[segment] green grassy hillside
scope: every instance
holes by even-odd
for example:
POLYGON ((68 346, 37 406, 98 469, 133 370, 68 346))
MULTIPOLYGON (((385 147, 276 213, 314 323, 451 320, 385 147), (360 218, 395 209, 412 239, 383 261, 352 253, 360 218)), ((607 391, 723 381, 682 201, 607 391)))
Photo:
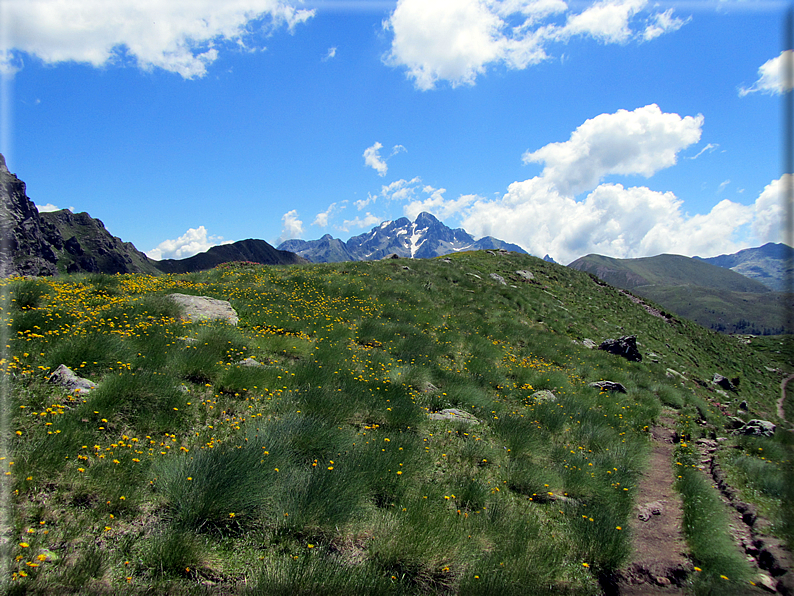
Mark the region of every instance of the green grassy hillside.
MULTIPOLYGON (((429 260, 398 260, 275 267, 231 263, 206 272, 177 275, 67 276, 53 280, 3 280, 4 378, 7 450, 2 461, 12 546, 0 581, 17 594, 599 594, 631 556, 630 521, 650 446, 650 428, 662 418, 674 424, 680 438, 672 468, 682 483, 697 473, 693 443, 698 437, 727 436, 723 425, 743 399, 750 406, 741 416, 775 421, 779 376, 768 357, 737 339, 710 332, 693 323, 652 316, 644 306, 586 274, 525 255, 476 252, 429 260), (241 318, 237 327, 215 322, 186 323, 166 295, 175 291, 229 300, 241 318), (638 364, 580 344, 635 333, 644 359, 638 364), (62 363, 99 384, 92 393, 67 392, 46 382, 47 374, 62 363), (708 383, 716 371, 735 380, 737 392, 719 393, 708 383), (611 393, 587 386, 600 379, 621 382, 629 393, 611 393), (435 420, 428 415, 453 407, 464 413, 451 420, 435 420), (518 270, 530 270, 535 278, 527 282, 518 270), (250 356, 262 366, 241 365, 250 356)), ((744 555, 732 547, 724 524, 714 528, 716 516, 690 526, 726 540, 691 544, 694 571, 684 585, 691 593, 746 589, 753 575, 744 555)), ((756 467, 744 474, 775 534, 788 538, 782 484, 756 488, 756 467)), ((782 477, 789 458, 783 431, 746 449, 747 461, 782 477)), ((715 492, 707 483, 681 490, 690 506, 715 492)))
POLYGON ((588 255, 571 263, 569 267, 590 273, 612 285, 630 290, 637 294, 651 299, 667 310, 718 332, 764 335, 791 332, 785 320, 786 308, 794 307, 794 297, 778 292, 774 292, 759 282, 727 269, 696 259, 674 255, 661 255, 653 257, 633 259, 616 259, 599 255, 588 255))
POLYGON ((619 259, 592 254, 580 258, 570 264, 571 268, 592 273, 613 285, 628 289, 649 285, 671 286, 692 285, 721 291, 767 293, 770 289, 759 282, 727 269, 700 260, 678 255, 665 254, 649 257, 630 259, 619 259))

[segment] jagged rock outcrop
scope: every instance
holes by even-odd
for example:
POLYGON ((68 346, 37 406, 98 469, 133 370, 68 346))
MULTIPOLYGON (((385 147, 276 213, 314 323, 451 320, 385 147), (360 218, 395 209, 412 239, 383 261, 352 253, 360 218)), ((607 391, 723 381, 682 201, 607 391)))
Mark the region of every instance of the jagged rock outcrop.
POLYGON ((74 213, 67 209, 39 214, 44 234, 56 253, 58 270, 63 273, 74 273, 81 272, 114 274, 119 273, 159 273, 154 261, 136 249, 134 245, 110 234, 101 220, 92 217, 86 212, 74 213))
POLYGON ((618 382, 611 381, 607 380, 592 382, 588 386, 597 388, 603 391, 614 391, 620 393, 627 393, 625 386, 618 382))
POLYGON ((621 356, 630 361, 638 362, 642 361, 642 357, 636 345, 636 336, 624 336, 617 339, 608 339, 602 342, 597 348, 612 354, 621 356))
POLYGON ((5 277, 20 275, 33 276, 49 276, 65 273, 87 272, 96 273, 157 273, 154 263, 131 244, 123 242, 109 233, 102 222, 85 213, 73 213, 67 209, 40 214, 31 200, 27 197, 25 183, 8 171, 4 157, 0 155, 0 249, 0 276, 5 277))
POLYGON ((37 276, 49 276, 58 274, 57 257, 43 230, 37 209, 31 200, 26 196, 26 185, 7 169, 4 157, 0 153, 0 276, 5 277, 20 275, 37 276))
POLYGON ((85 393, 92 391, 97 386, 94 382, 79 376, 66 366, 62 364, 50 374, 48 380, 50 383, 62 386, 68 391, 75 391, 85 393))

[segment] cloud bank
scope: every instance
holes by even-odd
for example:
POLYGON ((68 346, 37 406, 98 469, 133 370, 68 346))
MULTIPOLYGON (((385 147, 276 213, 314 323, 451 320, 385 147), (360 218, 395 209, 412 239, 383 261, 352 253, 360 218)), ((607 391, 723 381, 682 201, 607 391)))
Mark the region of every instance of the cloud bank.
POLYGON ((285 26, 290 30, 314 16, 314 10, 300 9, 283 0, 161 0, 156 2, 136 0, 86 0, 67 2, 59 0, 4 0, 3 5, 4 35, 0 40, 0 67, 6 74, 22 67, 20 52, 36 57, 46 64, 69 62, 87 63, 97 67, 130 59, 138 66, 146 70, 157 68, 176 73, 187 79, 204 76, 208 65, 219 57, 219 48, 228 43, 244 48, 255 33, 285 26))
POLYGON ((648 4, 648 0, 604 0, 595 2, 580 12, 572 12, 564 0, 399 0, 397 6, 382 27, 392 34, 391 48, 384 58, 385 64, 405 69, 417 88, 423 90, 433 89, 439 81, 448 81, 453 87, 474 84, 477 77, 485 73, 489 65, 502 65, 511 69, 524 69, 548 59, 547 47, 554 43, 565 43, 577 36, 591 38, 603 43, 625 44, 632 40, 647 41, 678 29, 688 21, 673 16, 673 9, 655 13, 644 19, 639 16, 648 4))
POLYGON ((145 252, 148 257, 155 260, 170 259, 183 259, 205 251, 214 246, 231 243, 234 241, 224 241, 221 236, 210 236, 204 226, 200 226, 197 228, 189 228, 186 233, 176 239, 163 241, 155 248, 145 252))
MULTIPOLYGON (((664 253, 707 256, 734 252, 749 245, 750 239, 762 242, 783 242, 781 226, 785 184, 792 183, 792 175, 769 183, 753 205, 745 205, 725 199, 716 204, 708 213, 691 215, 683 209, 683 201, 670 192, 654 190, 645 186, 628 187, 605 177, 639 175, 647 177, 676 164, 679 153, 699 142, 704 120, 701 115, 689 116, 663 112, 656 104, 631 110, 621 110, 589 119, 573 131, 567 141, 552 143, 523 155, 524 162, 544 164, 541 173, 533 178, 512 183, 500 198, 489 199, 475 195, 463 195, 455 199, 445 198, 445 190, 423 185, 419 178, 398 180, 382 187, 380 192, 358 203, 359 210, 376 202, 401 201, 405 215, 413 219, 422 211, 428 211, 443 219, 456 218, 464 229, 476 236, 492 235, 520 245, 535 255, 550 254, 557 262, 567 263, 590 252, 621 258, 633 258, 664 253)), ((367 212, 366 218, 347 221, 342 229, 376 224, 379 220, 367 212)))

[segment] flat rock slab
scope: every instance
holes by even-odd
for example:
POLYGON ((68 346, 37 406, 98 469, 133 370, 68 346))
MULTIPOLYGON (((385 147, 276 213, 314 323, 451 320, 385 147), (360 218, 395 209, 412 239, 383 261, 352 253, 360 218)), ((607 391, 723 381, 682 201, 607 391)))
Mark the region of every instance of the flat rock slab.
POLYGON ((86 393, 94 389, 97 385, 94 382, 76 375, 71 369, 62 364, 49 375, 49 382, 63 387, 70 391, 78 391, 82 393, 86 393))
POLYGON ((429 418, 432 420, 455 420, 477 425, 479 422, 476 417, 469 413, 455 408, 440 410, 442 411, 429 414, 429 418))
POLYGON ((238 321, 237 313, 228 301, 220 300, 205 296, 197 296, 175 293, 168 296, 183 308, 183 318, 191 322, 204 321, 218 319, 223 320, 232 325, 237 325, 238 321))

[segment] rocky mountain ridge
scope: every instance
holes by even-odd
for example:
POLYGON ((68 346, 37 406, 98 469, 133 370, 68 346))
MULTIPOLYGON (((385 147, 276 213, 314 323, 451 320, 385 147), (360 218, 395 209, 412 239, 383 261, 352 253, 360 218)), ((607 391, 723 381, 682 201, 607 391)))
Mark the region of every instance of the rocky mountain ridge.
POLYGON ((430 213, 421 212, 413 223, 405 217, 392 221, 385 221, 368 232, 352 237, 346 242, 334 238, 328 234, 317 240, 308 241, 295 239, 288 240, 278 245, 279 249, 294 252, 313 262, 332 262, 377 260, 392 254, 405 258, 431 258, 468 250, 501 249, 527 254, 520 246, 508 243, 489 236, 477 240, 461 228, 451 229, 430 213))
POLYGON ((794 280, 794 248, 782 243, 774 243, 770 242, 760 247, 744 249, 734 254, 721 255, 707 258, 693 257, 711 264, 728 269, 755 280, 776 291, 791 291, 791 288, 786 288, 787 280, 794 280))
POLYGON ((101 220, 93 218, 87 213, 74 213, 67 209, 40 213, 27 195, 25 183, 8 170, 4 157, 0 155, 0 276, 47 276, 76 273, 145 273, 150 274, 191 272, 211 268, 223 262, 236 261, 250 261, 262 264, 282 264, 305 263, 305 259, 291 253, 277 250, 263 240, 245 240, 226 245, 213 247, 207 251, 186 259, 155 261, 140 251, 132 244, 110 234, 101 220))

